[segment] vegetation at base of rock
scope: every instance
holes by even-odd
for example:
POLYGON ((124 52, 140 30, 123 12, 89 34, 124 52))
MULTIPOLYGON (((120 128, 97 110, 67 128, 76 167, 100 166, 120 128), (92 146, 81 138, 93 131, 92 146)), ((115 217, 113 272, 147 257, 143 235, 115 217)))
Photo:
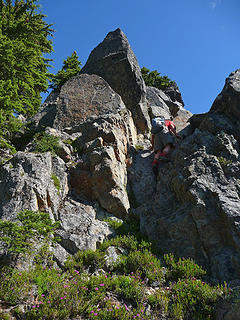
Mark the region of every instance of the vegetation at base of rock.
MULTIPOLYGON (((27 271, 21 271, 15 268, 2 267, 0 275, 0 299, 10 305, 17 305, 24 304, 28 306, 24 311, 19 308, 12 309, 12 314, 19 319, 67 319, 79 316, 89 319, 98 318, 107 320, 114 319, 158 319, 161 315, 171 319, 213 319, 212 315, 215 303, 221 298, 227 298, 229 291, 226 286, 211 286, 200 279, 205 275, 205 271, 190 259, 176 258, 171 254, 163 256, 167 267, 163 267, 159 257, 154 253, 153 244, 138 235, 138 239, 132 234, 137 228, 138 223, 129 220, 129 232, 121 230, 122 234, 103 242, 97 250, 81 250, 67 260, 63 269, 53 267, 52 261, 48 264, 44 264, 40 261, 27 271), (114 263, 107 264, 107 252, 110 247, 122 252, 114 263)), ((38 224, 28 223, 36 230, 38 224)), ((124 224, 116 227, 117 231, 124 224)), ((54 231, 51 226, 49 231, 54 231)))
POLYGON ((47 71, 49 64, 49 59, 44 58, 44 54, 52 52, 52 41, 47 38, 53 34, 51 26, 44 21, 45 16, 39 10, 36 0, 11 1, 5 0, 0 1, 0 14, 1 18, 0 33, 0 115, 0 131, 2 137, 9 138, 21 128, 22 124, 17 115, 31 116, 37 112, 41 103, 41 98, 40 93, 47 90, 48 86, 49 73, 47 71))
POLYGON ((20 254, 25 254, 29 253, 36 242, 42 240, 43 244, 51 242, 54 242, 54 238, 52 236, 55 230, 58 228, 59 224, 57 223, 53 223, 48 214, 49 213, 27 210, 20 212, 17 216, 17 220, 16 222, 4 220, 0 220, 0 239, 4 252, 13 256, 16 257, 20 254))
POLYGON ((34 137, 33 141, 34 147, 34 152, 41 152, 41 153, 50 151, 53 155, 57 154, 58 151, 60 147, 60 141, 59 137, 58 137, 48 134, 44 132, 42 133, 37 133, 34 137))
POLYGON ((52 173, 51 177, 52 181, 53 179, 54 185, 56 188, 58 192, 59 195, 61 187, 59 178, 53 173, 52 173))
POLYGON ((62 69, 57 72, 57 74, 52 76, 51 79, 52 83, 50 84, 50 88, 54 89, 55 91, 59 91, 63 84, 68 80, 74 76, 81 70, 80 65, 81 67, 81 62, 77 59, 79 59, 77 55, 76 51, 74 51, 71 56, 70 56, 65 60, 64 60, 62 69))
POLYGON ((168 268, 168 273, 167 271, 166 277, 176 281, 179 279, 186 278, 193 278, 191 277, 201 278, 206 275, 206 271, 204 270, 198 265, 190 258, 184 259, 186 258, 181 258, 177 259, 172 255, 174 254, 165 254, 164 257, 165 262, 168 268))
POLYGON ((228 166, 227 165, 232 163, 232 160, 229 160, 221 156, 217 157, 217 158, 221 166, 222 167, 228 166))
POLYGON ((163 90, 173 85, 177 87, 176 83, 177 82, 173 81, 166 76, 160 76, 160 74, 157 70, 151 71, 145 67, 144 67, 140 69, 142 70, 141 71, 143 79, 146 85, 146 86, 150 86, 155 87, 161 90, 163 90))

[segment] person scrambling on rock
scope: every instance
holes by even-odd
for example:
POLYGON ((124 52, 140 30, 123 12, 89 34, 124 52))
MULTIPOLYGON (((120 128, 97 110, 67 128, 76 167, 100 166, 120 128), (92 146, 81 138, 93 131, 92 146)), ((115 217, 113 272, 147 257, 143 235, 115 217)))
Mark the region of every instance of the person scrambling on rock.
POLYGON ((176 131, 176 127, 172 121, 172 118, 169 120, 159 117, 157 118, 152 119, 152 127, 151 131, 152 135, 152 150, 153 148, 155 154, 153 163, 152 164, 153 173, 157 176, 158 174, 158 169, 160 161, 167 162, 171 161, 168 157, 169 153, 170 153, 174 146, 175 138, 182 139, 182 137, 177 134, 176 131))

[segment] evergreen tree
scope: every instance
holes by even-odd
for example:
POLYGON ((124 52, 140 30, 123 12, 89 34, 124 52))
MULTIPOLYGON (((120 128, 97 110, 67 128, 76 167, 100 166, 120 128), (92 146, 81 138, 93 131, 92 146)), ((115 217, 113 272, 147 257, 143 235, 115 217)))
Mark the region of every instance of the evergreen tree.
POLYGON ((77 55, 76 51, 74 51, 71 56, 64 60, 62 69, 58 71, 56 75, 52 76, 52 80, 51 78, 52 83, 50 84, 50 88, 52 88, 56 91, 59 91, 62 85, 69 79, 77 74, 81 69, 81 62, 77 59, 79 59, 77 55))
POLYGON ((12 134, 17 131, 20 126, 20 122, 17 116, 22 114, 26 117, 31 116, 37 112, 41 103, 41 98, 40 93, 47 90, 49 75, 47 72, 50 60, 43 57, 43 53, 50 53, 52 50, 52 41, 48 40, 48 36, 52 35, 51 25, 47 24, 43 19, 45 15, 41 14, 38 9, 37 0, 0 0, 0 135, 7 138, 11 137, 12 134))
POLYGON ((144 80, 146 85, 149 86, 155 87, 159 89, 163 90, 167 88, 172 85, 176 86, 176 85, 175 81, 170 80, 167 76, 160 76, 160 73, 156 70, 150 72, 150 70, 145 67, 144 66, 141 70, 142 76, 144 80))

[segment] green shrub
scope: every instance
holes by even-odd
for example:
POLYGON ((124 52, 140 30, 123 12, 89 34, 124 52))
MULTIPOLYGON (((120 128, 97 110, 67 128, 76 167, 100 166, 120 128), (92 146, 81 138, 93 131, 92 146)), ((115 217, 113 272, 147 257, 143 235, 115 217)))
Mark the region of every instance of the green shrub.
POLYGON ((108 223, 109 227, 116 231, 122 226, 123 222, 121 221, 116 220, 114 219, 108 218, 103 220, 108 223))
POLYGON ((34 151, 37 152, 43 153, 46 152, 50 152, 54 155, 58 153, 60 146, 60 141, 59 137, 58 137, 51 135, 48 134, 44 132, 45 133, 39 133, 35 135, 33 140, 34 146, 34 151))
POLYGON ((168 310, 169 303, 170 299, 168 291, 165 290, 161 288, 162 289, 157 290, 154 294, 149 295, 147 299, 148 303, 150 304, 152 308, 156 310, 159 309, 164 313, 167 314, 168 310))
POLYGON ((111 246, 120 247, 131 251, 132 250, 137 250, 138 246, 138 243, 135 237, 134 236, 130 236, 124 235, 122 236, 118 236, 109 240, 104 241, 101 245, 100 244, 99 250, 104 251, 109 247, 111 246))
POLYGON ((171 312, 175 319, 181 319, 182 315, 184 318, 200 320, 211 319, 214 303, 221 297, 222 293, 222 288, 218 287, 212 287, 205 283, 200 280, 194 279, 179 279, 177 283, 172 283, 170 287, 171 305, 171 312))
POLYGON ((14 146, 11 145, 7 140, 2 137, 0 137, 0 148, 3 149, 7 149, 11 151, 9 152, 13 155, 17 152, 14 146))
POLYGON ((163 281, 163 274, 159 259, 156 258, 152 253, 145 249, 145 250, 141 251, 137 250, 136 251, 132 251, 126 256, 121 256, 121 257, 114 267, 114 270, 120 271, 126 274, 133 274, 137 273, 142 279, 151 282, 158 281, 160 286, 163 281))
POLYGON ((165 262, 168 268, 167 274, 167 278, 173 281, 177 281, 178 279, 185 278, 193 278, 191 277, 202 278, 206 273, 206 271, 204 270, 198 265, 190 258, 186 259, 182 258, 177 259, 172 255, 174 254, 165 254, 164 257, 165 262))
POLYGON ((79 250, 73 257, 68 258, 65 264, 65 268, 69 270, 77 269, 80 273, 84 272, 84 270, 88 268, 92 271, 96 271, 94 270, 103 267, 105 263, 105 258, 104 260, 105 253, 98 250, 94 251, 90 249, 82 251, 79 250))
POLYGON ((54 231, 58 228, 59 224, 57 223, 53 223, 49 216, 49 214, 44 212, 35 212, 30 210, 26 210, 18 213, 17 217, 18 221, 14 222, 5 220, 0 220, 0 239, 3 243, 4 249, 7 254, 11 254, 16 257, 20 254, 30 253, 33 245, 35 241, 40 240, 44 242, 54 242, 54 238, 52 238, 54 231))
POLYGON ((9 304, 11 305, 15 305, 29 298, 30 295, 31 285, 29 277, 28 272, 24 271, 20 271, 16 269, 12 269, 9 267, 4 267, 0 269, 0 300, 5 301, 9 304))

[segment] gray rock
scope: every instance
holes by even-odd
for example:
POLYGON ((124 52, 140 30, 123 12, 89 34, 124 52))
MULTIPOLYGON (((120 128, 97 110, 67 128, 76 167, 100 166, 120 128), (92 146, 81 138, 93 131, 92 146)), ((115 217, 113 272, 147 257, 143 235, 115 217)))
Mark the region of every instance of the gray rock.
POLYGON ((60 220, 62 229, 57 232, 61 239, 60 244, 68 253, 73 254, 80 250, 84 250, 89 249, 96 250, 97 246, 109 235, 112 234, 110 230, 107 223, 96 219, 96 212, 91 204, 81 203, 73 200, 69 200, 64 202, 64 207, 59 209, 59 220, 60 220))
POLYGON ((106 81, 96 75, 92 75, 82 74, 83 75, 78 75, 68 80, 61 88, 59 93, 51 93, 49 97, 44 103, 40 112, 33 117, 32 122, 37 130, 47 127, 52 127, 60 130, 66 127, 70 127, 75 126, 85 121, 90 118, 95 119, 103 115, 117 113, 124 109, 125 107, 119 95, 114 92, 106 81))
POLYGON ((170 101, 170 98, 165 95, 164 92, 154 87, 146 87, 146 91, 147 95, 146 95, 149 105, 151 118, 161 116, 166 118, 169 119, 171 115, 169 108, 165 102, 166 100, 170 101))
POLYGON ((213 277, 226 280, 240 278, 239 267, 240 258, 239 217, 240 207, 238 182, 239 176, 239 168, 235 171, 234 177, 228 167, 240 168, 240 163, 236 155, 239 151, 236 140, 232 137, 226 135, 217 137, 206 132, 196 130, 193 134, 180 143, 172 155, 172 162, 160 168, 156 192, 150 203, 141 206, 137 210, 141 218, 141 230, 151 238, 156 241, 163 252, 172 252, 179 256, 192 257, 200 264, 209 269, 213 277), (230 162, 225 162, 220 157, 223 153, 227 156, 230 162), (229 147, 225 149, 225 153, 219 151, 224 149, 226 139, 229 147))
POLYGON ((82 155, 79 163, 70 170, 71 176, 71 185, 78 194, 83 196, 90 201, 98 200, 102 207, 109 212, 119 217, 124 217, 128 213, 129 203, 126 190, 127 180, 127 172, 126 165, 128 154, 128 149, 131 144, 136 142, 136 131, 132 119, 129 114, 129 111, 125 110, 122 114, 112 115, 104 118, 100 118, 90 122, 90 120, 79 126, 77 130, 81 130, 82 134, 75 142, 73 146, 81 150, 82 155))
POLYGON ((221 299, 218 303, 215 309, 215 319, 218 320, 239 320, 240 318, 240 287, 238 287, 233 290, 229 298, 227 299, 221 299))
POLYGON ((138 151, 134 158, 131 168, 128 170, 129 176, 129 185, 128 194, 132 208, 136 208, 146 203, 151 202, 156 190, 156 184, 155 177, 152 171, 153 152, 148 150, 141 150, 143 151, 138 151))
POLYGON ((229 115, 231 118, 232 116, 239 120, 240 114, 239 106, 240 102, 240 69, 239 69, 234 72, 232 72, 226 80, 225 85, 222 91, 217 97, 213 103, 213 104, 210 110, 210 113, 217 113, 229 115))
POLYGON ((59 157, 52 157, 50 153, 41 154, 18 152, 10 161, 0 168, 0 217, 3 219, 13 219, 19 211, 27 209, 37 211, 35 210, 49 212, 52 217, 56 217, 58 209, 61 203, 61 199, 64 199, 68 191, 67 175, 65 171, 65 164, 59 157), (60 185, 60 191, 54 184, 53 175, 55 175, 59 181, 60 185))
POLYGON ((146 94, 146 89, 137 60, 129 44, 126 36, 119 28, 114 31, 109 33, 104 40, 104 41, 97 46, 91 53, 84 67, 82 68, 81 73, 93 74, 97 74, 108 82, 115 92, 119 94, 127 108, 132 112, 134 121, 139 131, 143 132, 149 129, 150 125, 147 107, 146 94))

